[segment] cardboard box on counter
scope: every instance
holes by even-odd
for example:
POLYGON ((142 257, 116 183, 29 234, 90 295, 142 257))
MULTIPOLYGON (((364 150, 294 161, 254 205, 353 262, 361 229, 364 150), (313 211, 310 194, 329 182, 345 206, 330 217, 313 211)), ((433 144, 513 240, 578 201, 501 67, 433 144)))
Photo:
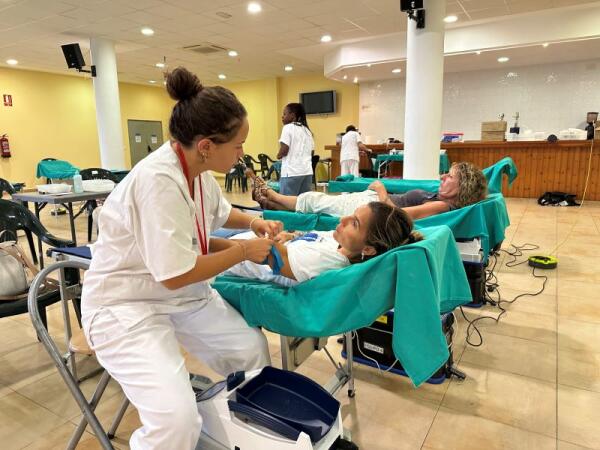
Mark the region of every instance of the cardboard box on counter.
POLYGON ((489 121, 487 122, 482 122, 481 125, 481 131, 484 132, 506 132, 507 128, 507 122, 505 121, 489 121))
POLYGON ((507 128, 507 121, 489 121, 487 122, 481 122, 481 141, 504 141, 507 128))

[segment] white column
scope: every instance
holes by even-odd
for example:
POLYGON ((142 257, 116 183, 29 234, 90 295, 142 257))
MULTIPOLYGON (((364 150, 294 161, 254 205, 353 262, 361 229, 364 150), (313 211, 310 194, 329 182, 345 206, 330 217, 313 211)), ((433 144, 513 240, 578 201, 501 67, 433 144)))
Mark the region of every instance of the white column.
POLYGON ((102 168, 109 169, 125 169, 124 147, 121 118, 116 58, 113 42, 104 39, 90 38, 90 45, 92 60, 92 64, 96 66, 96 76, 93 80, 96 108, 97 125, 99 138, 102 168))
POLYGON ((405 111, 404 178, 411 179, 439 179, 439 154, 441 135, 443 89, 444 39, 444 21, 446 2, 439 0, 425 0, 425 28, 417 30, 415 21, 408 18, 407 43, 406 103, 405 111))

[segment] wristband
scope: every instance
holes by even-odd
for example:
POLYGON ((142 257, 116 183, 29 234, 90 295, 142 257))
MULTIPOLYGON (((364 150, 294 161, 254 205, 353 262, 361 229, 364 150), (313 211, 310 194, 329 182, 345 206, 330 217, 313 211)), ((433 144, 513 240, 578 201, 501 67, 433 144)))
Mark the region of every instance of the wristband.
POLYGON ((255 221, 261 219, 261 218, 257 216, 258 217, 255 217, 250 221, 249 228, 251 231, 255 231, 253 230, 252 229, 252 225, 254 222, 255 221))

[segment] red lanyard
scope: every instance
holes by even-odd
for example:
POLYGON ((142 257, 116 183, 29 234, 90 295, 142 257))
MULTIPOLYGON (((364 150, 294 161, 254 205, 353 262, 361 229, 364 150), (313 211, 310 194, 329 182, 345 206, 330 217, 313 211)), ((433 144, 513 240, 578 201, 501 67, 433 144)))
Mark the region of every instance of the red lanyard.
MULTIPOLYGON (((195 212, 195 221, 202 253, 204 255, 208 254, 207 236, 206 229, 205 215, 203 201, 202 181, 200 175, 198 178, 199 182, 200 202, 202 213, 202 220, 204 233, 201 231, 197 215, 195 212)), ((183 173, 189 188, 191 197, 194 201, 194 193, 193 180, 191 184, 188 182, 189 178, 189 169, 180 146, 178 144, 175 150, 182 168, 183 173)))

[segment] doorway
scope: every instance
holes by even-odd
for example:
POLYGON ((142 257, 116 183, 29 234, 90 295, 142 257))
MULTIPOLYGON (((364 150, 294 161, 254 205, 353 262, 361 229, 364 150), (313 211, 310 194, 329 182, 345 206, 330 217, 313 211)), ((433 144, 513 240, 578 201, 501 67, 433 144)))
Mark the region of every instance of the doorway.
POLYGON ((128 120, 128 128, 131 163, 132 168, 135 165, 150 153, 155 150, 163 144, 162 124, 161 121, 137 120, 128 120))

